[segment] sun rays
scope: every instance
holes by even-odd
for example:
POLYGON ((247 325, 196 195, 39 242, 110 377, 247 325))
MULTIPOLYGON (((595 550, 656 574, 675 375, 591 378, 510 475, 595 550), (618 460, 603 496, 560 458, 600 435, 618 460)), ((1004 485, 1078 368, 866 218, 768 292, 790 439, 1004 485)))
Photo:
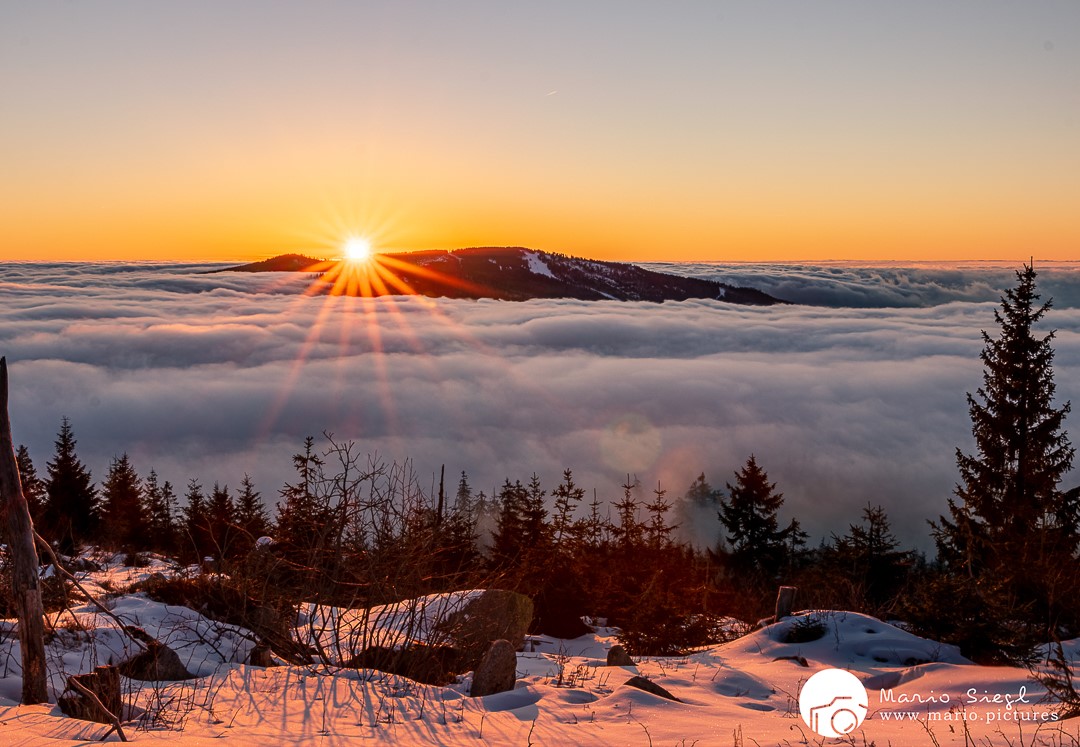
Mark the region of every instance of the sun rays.
MULTIPOLYGON (((423 376, 435 376, 440 363, 423 331, 433 325, 442 329, 442 338, 452 339, 471 355, 486 360, 551 410, 563 409, 545 388, 523 380, 510 363, 457 317, 451 299, 474 299, 498 297, 499 289, 485 287, 456 277, 457 251, 380 252, 391 231, 373 228, 374 224, 353 224, 369 226, 363 232, 338 225, 336 241, 331 239, 329 230, 306 253, 340 258, 318 261, 303 270, 303 275, 279 281, 300 291, 285 315, 309 313, 305 335, 277 386, 276 397, 264 411, 258 427, 257 440, 268 438, 283 422, 294 418, 289 404, 303 385, 308 369, 320 360, 334 361, 333 389, 339 396, 358 387, 376 393, 377 411, 353 409, 363 396, 344 396, 340 402, 342 421, 337 425, 356 438, 376 427, 390 439, 411 429, 409 402, 402 399, 393 363, 402 354, 408 354, 423 376), (361 372, 354 366, 358 355, 365 353, 366 367, 361 372), (303 277, 303 285, 292 285, 303 277)), ((467 422, 469 413, 463 406, 455 417, 467 422)), ((564 416, 571 420, 575 413, 567 411, 564 416)))

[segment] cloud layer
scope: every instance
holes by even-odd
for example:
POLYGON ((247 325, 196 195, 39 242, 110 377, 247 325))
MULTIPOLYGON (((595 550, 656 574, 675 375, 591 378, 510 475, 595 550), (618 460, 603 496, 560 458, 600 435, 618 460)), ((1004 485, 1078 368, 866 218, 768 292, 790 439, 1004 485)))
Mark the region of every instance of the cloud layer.
MULTIPOLYGON (((1011 278, 1006 268, 887 268, 771 266, 756 274, 746 266, 686 266, 681 270, 751 284, 792 299, 874 299, 857 308, 795 306, 758 309, 707 301, 661 304, 560 301, 520 303, 306 297, 298 294, 303 277, 199 275, 196 266, 142 264, 63 265, 0 265, 0 352, 10 360, 14 432, 43 473, 62 416, 71 417, 81 454, 99 480, 111 457, 127 451, 143 474, 152 467, 179 487, 192 477, 236 485, 247 471, 272 504, 304 436, 330 431, 388 459, 412 458, 421 474, 466 470, 478 490, 537 472, 550 488, 570 466, 581 484, 613 499, 627 473, 637 474, 646 490, 660 484, 680 496, 699 472, 721 487, 753 452, 786 495, 785 516, 798 516, 815 539, 844 531, 868 502, 885 505, 901 538, 927 547, 926 519, 941 514, 956 478, 953 450, 971 445, 964 394, 980 384, 980 329, 993 329, 994 301, 1011 278)), ((1043 286, 1066 298, 1049 317, 1057 330, 1059 397, 1080 401, 1080 310, 1069 290, 1080 286, 1072 267, 1042 271, 1043 286)), ((693 527, 702 539, 720 530, 707 524, 693 527)))
MULTIPOLYGON (((997 302, 1004 288, 1014 284, 1019 263, 991 262, 948 263, 944 262, 898 263, 872 265, 832 262, 821 264, 740 264, 698 263, 692 264, 656 263, 652 266, 663 271, 686 273, 736 284, 750 285, 793 303, 834 307, 873 308, 908 308, 933 306, 953 302, 997 302)), ((1040 275, 1040 286, 1044 298, 1053 298, 1056 309, 1080 307, 1080 273, 1074 263, 1036 261, 1035 265, 1040 275)))

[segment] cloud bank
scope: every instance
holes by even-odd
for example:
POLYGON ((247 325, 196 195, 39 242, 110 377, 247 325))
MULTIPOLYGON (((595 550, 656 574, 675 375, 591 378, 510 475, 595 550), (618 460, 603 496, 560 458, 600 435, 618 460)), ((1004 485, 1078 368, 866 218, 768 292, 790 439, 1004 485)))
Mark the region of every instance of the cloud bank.
MULTIPOLYGON (((997 302, 1004 288, 1015 285, 1015 273, 1021 263, 989 262, 970 262, 954 263, 936 262, 872 265, 832 262, 821 264, 779 264, 655 263, 649 266, 662 271, 683 273, 731 283, 751 285, 778 297, 795 303, 820 306, 863 308, 908 308, 934 306, 952 302, 997 302)), ((1074 308, 1080 305, 1080 274, 1075 263, 1036 261, 1035 265, 1040 275, 1040 285, 1044 298, 1053 298, 1055 308, 1074 308)))
MULTIPOLYGON (((956 480, 954 450, 972 448, 964 394, 980 385, 980 329, 993 330, 994 301, 1012 278, 1009 268, 888 268, 771 266, 757 276, 748 266, 682 266, 681 271, 752 282, 783 297, 875 299, 861 308, 813 306, 752 308, 707 301, 662 304, 561 301, 515 303, 408 298, 360 299, 301 296, 304 278, 271 275, 198 275, 199 266, 150 264, 0 265, 0 353, 10 360, 14 433, 43 473, 62 416, 71 417, 81 456, 99 481, 112 457, 127 451, 142 474, 153 468, 180 488, 192 477, 235 485, 249 472, 272 505, 304 437, 329 431, 391 461, 411 457, 421 474, 468 472, 474 488, 489 492, 506 477, 525 480, 534 470, 552 488, 565 467, 602 498, 616 498, 628 472, 643 481, 642 498, 658 483, 677 497, 700 472, 720 488, 753 452, 786 495, 784 517, 797 516, 815 539, 844 531, 868 502, 885 505, 902 540, 929 547, 925 521, 940 514, 956 480)), ((1080 401, 1080 307, 1066 294, 1048 320, 1057 330, 1058 397, 1080 401)), ((1078 287, 1073 267, 1042 271, 1043 289, 1078 287)), ((716 536, 719 523, 693 526, 699 540, 716 536)))

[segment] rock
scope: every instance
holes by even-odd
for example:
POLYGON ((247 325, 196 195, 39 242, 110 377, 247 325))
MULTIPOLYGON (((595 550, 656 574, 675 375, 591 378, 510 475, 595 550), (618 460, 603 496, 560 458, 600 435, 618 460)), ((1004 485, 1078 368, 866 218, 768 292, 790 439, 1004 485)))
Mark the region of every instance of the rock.
POLYGON ((152 639, 147 645, 147 649, 120 664, 117 668, 121 674, 131 679, 146 681, 170 681, 191 679, 195 677, 185 667, 178 656, 173 650, 157 641, 152 639))
POLYGON ((251 650, 249 654, 247 663, 252 666, 267 667, 272 667, 277 665, 272 656, 269 644, 265 643, 257 643, 251 650))
POLYGON ((673 695, 663 687, 641 676, 635 676, 626 681, 626 685, 630 686, 673 701, 682 702, 681 700, 673 695))
POLYGON ((471 697, 479 697, 512 690, 516 681, 516 657, 515 648, 505 638, 493 641, 474 672, 470 693, 471 697))
POLYGON ((144 630, 142 628, 135 626, 125 626, 124 630, 130 637, 143 643, 148 644, 156 640, 144 630))
POLYGON ((101 565, 86 557, 71 557, 65 556, 62 566, 73 572, 99 572, 103 570, 101 565))
POLYGON ((635 666, 635 663, 622 645, 615 645, 608 651, 606 665, 609 666, 635 666))
POLYGON ((461 671, 460 662, 460 652, 448 646, 430 646, 422 644, 413 644, 403 648, 393 648, 378 646, 370 646, 346 661, 340 662, 343 667, 362 669, 371 669, 401 675, 413 680, 427 684, 438 685, 446 685, 453 681, 455 672, 461 671))
POLYGON ((777 661, 788 660, 793 661, 801 667, 809 667, 808 661, 802 655, 786 655, 773 658, 773 661, 777 661))
POLYGON ((445 636, 449 645, 460 652, 462 671, 475 670, 493 640, 505 639, 515 652, 523 646, 526 633, 533 616, 533 604, 530 598, 515 592, 503 590, 486 590, 478 597, 472 600, 462 609, 450 615, 437 626, 436 630, 445 636))

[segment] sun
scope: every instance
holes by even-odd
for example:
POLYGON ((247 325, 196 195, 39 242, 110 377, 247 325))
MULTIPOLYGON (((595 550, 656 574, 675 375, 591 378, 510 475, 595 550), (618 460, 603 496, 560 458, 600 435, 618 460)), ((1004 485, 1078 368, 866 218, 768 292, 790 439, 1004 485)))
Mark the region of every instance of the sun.
POLYGON ((345 242, 343 246, 343 251, 345 259, 354 262, 364 262, 371 258, 373 251, 371 243, 367 239, 360 237, 350 237, 345 242))

